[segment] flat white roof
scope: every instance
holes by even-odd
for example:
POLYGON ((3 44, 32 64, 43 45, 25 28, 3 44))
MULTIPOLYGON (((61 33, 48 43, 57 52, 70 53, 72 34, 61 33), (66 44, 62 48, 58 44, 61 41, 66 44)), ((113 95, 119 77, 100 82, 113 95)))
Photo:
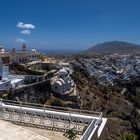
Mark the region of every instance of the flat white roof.
POLYGON ((31 65, 34 64, 42 62, 40 61, 31 61, 33 62, 28 62, 27 65, 31 65))
POLYGON ((4 80, 0 80, 0 84, 6 83, 10 81, 11 80, 6 80, 8 79, 4 80))
POLYGON ((23 81, 23 79, 21 79, 15 78, 17 79, 12 79, 11 82, 11 84, 21 82, 19 81, 23 81))

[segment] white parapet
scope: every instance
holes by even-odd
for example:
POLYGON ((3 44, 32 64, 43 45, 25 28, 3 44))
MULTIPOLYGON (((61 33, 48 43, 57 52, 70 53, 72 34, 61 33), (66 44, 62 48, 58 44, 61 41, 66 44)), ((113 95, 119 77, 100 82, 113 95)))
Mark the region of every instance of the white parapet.
POLYGON ((61 129, 62 130, 69 130, 74 128, 81 136, 80 140, 105 140, 106 129, 107 119, 102 117, 102 113, 97 112, 93 113, 90 112, 90 114, 82 110, 72 109, 60 108, 47 106, 39 107, 36 105, 32 106, 28 104, 22 103, 13 102, 4 100, 0 102, 0 118, 4 120, 9 120, 24 124, 30 124, 39 126, 43 128, 49 127, 50 128, 57 129, 57 131, 61 129))

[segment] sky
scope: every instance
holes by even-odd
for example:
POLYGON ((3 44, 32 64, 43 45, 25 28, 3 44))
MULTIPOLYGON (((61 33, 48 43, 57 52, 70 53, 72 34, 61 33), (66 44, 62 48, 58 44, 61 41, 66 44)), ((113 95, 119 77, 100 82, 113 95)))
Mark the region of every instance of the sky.
POLYGON ((29 48, 33 48, 47 50, 81 50, 86 49, 96 44, 107 41, 120 40, 140 44, 140 0, 0 0, 0 43, 6 48, 20 48, 21 44, 25 42, 29 47, 29 48))

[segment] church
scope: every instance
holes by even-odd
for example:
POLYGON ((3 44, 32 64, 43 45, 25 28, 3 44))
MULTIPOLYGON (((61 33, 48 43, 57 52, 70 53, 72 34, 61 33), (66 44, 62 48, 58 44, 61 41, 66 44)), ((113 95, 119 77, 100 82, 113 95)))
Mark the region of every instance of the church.
POLYGON ((0 47, 0 56, 3 60, 4 58, 7 59, 7 62, 12 63, 19 63, 28 62, 30 61, 39 60, 40 56, 41 53, 37 51, 35 50, 37 49, 31 49, 33 50, 29 51, 28 52, 26 44, 23 44, 22 47, 21 51, 16 51, 16 50, 14 47, 13 50, 11 52, 7 52, 5 51, 3 46, 1 44, 0 47))
POLYGON ((73 86, 74 86, 74 82, 71 78, 68 71, 67 71, 63 68, 64 69, 60 69, 57 73, 56 76, 54 76, 51 80, 51 88, 53 92, 60 94, 64 94, 70 92, 73 86))

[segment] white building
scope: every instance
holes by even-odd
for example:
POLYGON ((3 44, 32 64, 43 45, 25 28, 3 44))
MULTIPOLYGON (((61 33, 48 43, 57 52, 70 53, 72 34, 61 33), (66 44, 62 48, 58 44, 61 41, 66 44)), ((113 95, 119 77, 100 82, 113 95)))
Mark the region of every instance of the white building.
POLYGON ((62 70, 59 70, 56 76, 51 79, 51 88, 53 92, 61 94, 65 94, 66 92, 71 91, 72 87, 74 86, 74 82, 69 75, 69 73, 64 69, 60 69, 62 70))
POLYGON ((9 80, 0 80, 0 91, 6 90, 10 90, 11 86, 11 81, 9 80))
POLYGON ((10 61, 9 59, 10 63, 18 63, 27 62, 33 60, 39 60, 40 56, 40 52, 38 52, 34 49, 33 49, 30 51, 28 51, 26 46, 24 43, 20 52, 19 50, 18 53, 14 47, 12 51, 13 52, 6 52, 3 47, 4 46, 0 46, 0 57, 9 57, 10 61))
POLYGON ((9 66, 4 66, 3 64, 2 73, 2 79, 8 79, 9 71, 9 66))
POLYGON ((70 63, 60 63, 61 67, 67 71, 70 75, 73 73, 73 69, 71 68, 70 63))
POLYGON ((16 88, 20 86, 21 85, 23 85, 24 77, 23 76, 11 75, 9 73, 9 66, 4 66, 2 61, 0 57, 0 91, 5 90, 10 90, 10 88, 16 88))

